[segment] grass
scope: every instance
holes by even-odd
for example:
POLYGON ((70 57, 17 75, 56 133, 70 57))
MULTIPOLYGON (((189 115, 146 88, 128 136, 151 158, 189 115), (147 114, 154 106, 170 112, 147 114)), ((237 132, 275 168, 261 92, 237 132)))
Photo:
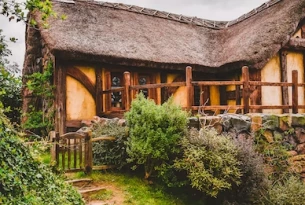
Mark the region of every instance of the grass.
POLYGON ((106 190, 101 190, 96 193, 91 194, 89 197, 90 200, 108 200, 112 198, 113 196, 113 192, 110 190, 108 190, 104 189, 106 190))
POLYGON ((152 184, 138 177, 127 174, 108 172, 92 172, 89 176, 79 172, 75 174, 75 178, 91 177, 93 181, 98 182, 110 183, 116 186, 124 192, 125 198, 124 205, 148 205, 146 204, 153 205, 200 205, 198 204, 204 205, 204 201, 196 200, 192 199, 192 196, 189 197, 183 194, 176 195, 168 192, 165 188, 161 186, 156 184, 152 184))

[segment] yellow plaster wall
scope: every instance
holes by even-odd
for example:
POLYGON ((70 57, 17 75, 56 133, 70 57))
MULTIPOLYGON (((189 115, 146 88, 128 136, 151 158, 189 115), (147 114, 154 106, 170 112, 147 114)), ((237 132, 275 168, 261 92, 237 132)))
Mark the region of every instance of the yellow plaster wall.
POLYGON ((94 86, 96 82, 96 80, 95 69, 91 67, 78 66, 74 66, 83 72, 89 79, 93 84, 94 86))
POLYGON ((95 103, 93 98, 88 91, 83 85, 73 78, 67 75, 66 80, 66 90, 66 104, 67 116, 67 120, 81 120, 92 119, 96 114, 96 108, 95 103))
MULTIPOLYGON (((292 72, 293 70, 297 70, 298 72, 298 81, 299 83, 303 83, 304 81, 304 71, 303 58, 303 54, 299 52, 288 52, 287 57, 287 66, 288 82, 292 82, 292 72)), ((304 105, 304 89, 303 87, 299 87, 298 90, 298 99, 299 105, 304 105)), ((292 89, 290 86, 289 91, 289 103, 291 106, 292 102, 292 89)), ((303 109, 299 109, 299 112, 304 112, 304 110, 303 109)))
MULTIPOLYGON (((174 102, 178 105, 182 106, 180 107, 185 107, 187 106, 186 102, 187 96, 187 91, 185 86, 181 87, 179 87, 173 95, 174 102)), ((179 75, 177 74, 168 74, 167 77, 167 83, 170 83, 174 81, 174 79, 179 75)))
MULTIPOLYGON (((262 70, 261 73, 261 81, 264 82, 281 82, 281 77, 280 60, 279 55, 277 55, 271 59, 262 70)), ((280 87, 278 86, 271 86, 273 87, 267 86, 262 86, 262 105, 281 105, 282 103, 282 92, 280 87)), ((267 109, 262 112, 267 113, 281 114, 283 110, 275 109, 267 109)))

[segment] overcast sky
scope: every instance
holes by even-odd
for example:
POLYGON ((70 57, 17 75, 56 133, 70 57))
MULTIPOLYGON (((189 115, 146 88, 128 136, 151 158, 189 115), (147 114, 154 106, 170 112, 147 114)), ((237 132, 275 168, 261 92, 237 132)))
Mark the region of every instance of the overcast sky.
MULTIPOLYGON (((149 8, 155 9, 168 12, 190 16, 195 16, 201 18, 213 20, 223 20, 227 21, 232 20, 237 18, 243 14, 248 12, 266 2, 266 0, 108 0, 108 2, 113 2, 129 4, 149 8)), ((8 22, 8 19, 0 15, 0 29, 4 29, 4 34, 8 37, 15 37, 19 40, 15 43, 10 43, 9 46, 13 53, 13 56, 9 59, 13 62, 17 62, 22 69, 25 47, 24 39, 25 33, 25 27, 24 23, 8 22)))

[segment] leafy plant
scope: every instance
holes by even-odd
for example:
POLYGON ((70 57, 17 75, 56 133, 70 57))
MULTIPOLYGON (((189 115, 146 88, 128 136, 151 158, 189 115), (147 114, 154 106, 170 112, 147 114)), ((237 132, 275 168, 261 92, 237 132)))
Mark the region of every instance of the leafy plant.
POLYGON ((35 133, 40 135, 45 136, 54 128, 54 116, 55 112, 53 107, 54 97, 54 92, 53 94, 54 86, 52 85, 53 69, 53 63, 50 59, 46 65, 44 70, 42 73, 38 72, 32 74, 26 77, 27 81, 26 87, 32 92, 32 97, 36 97, 38 106, 30 105, 30 112, 24 113, 25 117, 25 122, 23 123, 23 127, 25 130, 29 130, 35 133))
POLYGON ((305 191, 305 185, 299 178, 299 177, 294 176, 290 176, 290 177, 284 180, 276 181, 273 186, 269 188, 264 196, 264 197, 259 198, 260 204, 267 205, 300 205, 304 204, 305 198, 304 189, 305 191))
POLYGON ((204 128, 199 131, 195 129, 191 129, 186 137, 182 139, 181 143, 183 151, 183 157, 175 161, 174 167, 179 170, 183 170, 187 172, 187 176, 192 187, 212 197, 217 197, 220 192, 231 189, 233 185, 239 185, 241 181, 240 179, 242 175, 240 167, 241 163, 237 160, 238 154, 238 149, 229 136, 223 135, 218 135, 215 129, 204 128))
POLYGON ((20 123, 20 112, 22 100, 21 99, 21 81, 20 77, 16 77, 15 74, 18 70, 16 64, 11 65, 6 57, 10 56, 11 52, 8 48, 7 41, 4 35, 2 35, 2 31, 0 28, 0 108, 5 108, 5 114, 9 117, 12 122, 16 123, 20 123))
POLYGON ((179 141, 185 132, 188 114, 178 106, 174 104, 172 98, 162 105, 156 105, 154 101, 149 99, 146 99, 141 92, 132 103, 131 109, 125 115, 129 129, 129 137, 127 141, 127 147, 128 161, 135 163, 135 168, 140 165, 143 165, 145 170, 145 179, 149 178, 157 169, 167 164, 172 162, 175 157, 180 151, 179 141))
POLYGON ((60 177, 51 172, 51 168, 48 166, 41 163, 33 158, 28 148, 24 146, 18 136, 18 134, 10 124, 7 118, 5 117, 2 109, 0 109, 0 164, 1 162, 0 171, 0 204, 11 204, 26 205, 30 204, 35 205, 41 205, 46 204, 50 205, 61 204, 73 205, 84 204, 78 192, 69 185, 60 177))
POLYGON ((288 157, 288 150, 284 143, 283 139, 278 138, 274 138, 274 142, 271 143, 267 141, 267 140, 263 135, 265 130, 261 129, 255 133, 255 146, 257 151, 263 155, 264 161, 267 166, 268 170, 269 179, 273 181, 283 178, 287 175, 288 175, 292 174, 289 168, 288 157))
POLYGON ((268 188, 269 184, 267 179, 267 175, 264 170, 264 161, 262 155, 257 152, 256 151, 253 143, 253 139, 234 139, 234 142, 237 147, 238 152, 237 155, 237 159, 241 162, 239 166, 242 175, 240 178, 240 184, 234 184, 231 190, 226 191, 223 195, 224 200, 228 202, 237 204, 242 205, 253 204, 257 204, 258 200, 262 197, 262 192, 268 188))
POLYGON ((100 137, 104 135, 109 136, 115 137, 117 139, 114 141, 101 141, 93 143, 93 161, 95 165, 115 165, 119 170, 127 164, 127 160, 126 145, 125 143, 127 139, 126 132, 126 127, 122 126, 118 124, 117 120, 109 120, 104 123, 96 123, 92 125, 92 133, 93 137, 100 137))

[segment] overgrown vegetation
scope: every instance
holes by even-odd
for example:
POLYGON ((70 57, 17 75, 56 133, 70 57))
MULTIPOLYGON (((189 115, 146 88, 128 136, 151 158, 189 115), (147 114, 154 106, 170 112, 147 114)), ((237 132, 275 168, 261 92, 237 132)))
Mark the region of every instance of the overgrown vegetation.
POLYGON ((242 174, 239 168, 240 163, 237 158, 238 152, 237 148, 233 142, 228 136, 220 135, 218 136, 215 130, 202 129, 199 131, 195 129, 191 129, 187 137, 183 138, 182 143, 183 157, 175 161, 174 167, 179 170, 186 170, 188 178, 192 187, 210 196, 215 197, 222 191, 227 190, 232 188, 232 185, 236 185, 240 184, 240 178, 242 174))
POLYGON ((23 125, 23 129, 31 131, 40 136, 47 136, 50 131, 54 129, 54 117, 55 111, 53 106, 54 100, 54 86, 52 85, 53 69, 53 63, 51 59, 49 59, 42 73, 38 72, 32 74, 28 76, 26 76, 27 80, 27 85, 26 83, 27 88, 31 91, 31 95, 36 98, 36 105, 31 105, 29 113, 25 113, 25 121, 23 125))
POLYGON ((274 181, 288 177, 285 175, 290 175, 291 173, 289 169, 288 156, 289 158, 288 153, 287 154, 288 149, 284 144, 283 138, 279 138, 275 137, 273 142, 272 143, 268 142, 265 136, 264 135, 265 129, 261 129, 255 133, 255 139, 254 139, 256 146, 256 150, 260 153, 261 153, 267 166, 266 169, 269 173, 268 174, 270 180, 274 181))
POLYGON ((94 123, 92 126, 93 131, 92 133, 93 137, 100 137, 104 135, 109 136, 115 137, 117 139, 114 141, 107 141, 105 140, 93 143, 93 160, 94 165, 115 165, 117 169, 123 168, 127 163, 126 143, 127 137, 127 128, 118 124, 118 120, 109 120, 102 123, 94 123))
POLYGON ((19 124, 20 122, 21 102, 22 104, 21 95, 21 81, 20 77, 16 77, 15 75, 18 70, 17 64, 11 64, 6 58, 11 55, 11 51, 8 48, 7 42, 5 38, 2 34, 2 30, 0 28, 0 108, 4 108, 4 112, 11 121, 11 122, 19 124))
POLYGON ((10 124, 0 108, 0 160, 1 164, 0 169, 0 204, 11 204, 26 205, 30 204, 34 205, 69 204, 73 205, 80 204, 84 204, 78 192, 51 171, 50 167, 41 163, 33 158, 28 148, 24 146, 18 136, 18 134, 10 124))
POLYGON ((174 104, 172 99, 170 99, 165 103, 161 105, 156 105, 154 101, 149 99, 146 99, 142 93, 140 93, 135 100, 133 100, 130 111, 125 115, 129 129, 129 137, 127 141, 127 146, 128 162, 131 162, 135 164, 134 168, 140 166, 144 166, 145 174, 145 178, 147 179, 159 169, 163 170, 172 163, 177 154, 181 151, 179 145, 179 141, 185 133, 186 129, 188 114, 178 106, 174 104))

